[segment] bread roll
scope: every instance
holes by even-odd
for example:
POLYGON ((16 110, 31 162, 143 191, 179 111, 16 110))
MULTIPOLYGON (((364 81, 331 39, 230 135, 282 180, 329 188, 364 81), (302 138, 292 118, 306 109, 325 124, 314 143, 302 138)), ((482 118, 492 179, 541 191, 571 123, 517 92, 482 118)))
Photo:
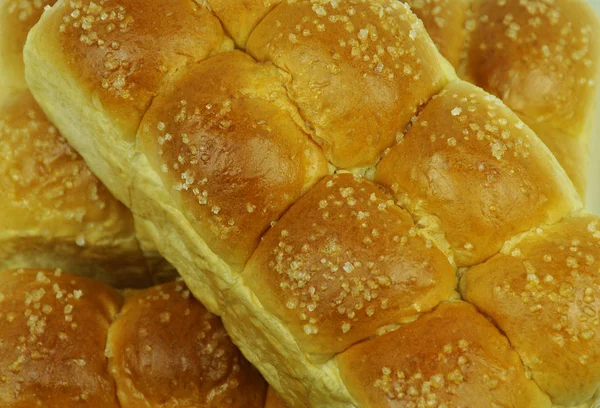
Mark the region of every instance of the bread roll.
POLYGON ((462 281, 462 291, 466 300, 470 301, 491 318, 508 337, 525 364, 531 369, 532 377, 552 398, 555 403, 565 405, 587 402, 598 391, 600 382, 600 345, 597 340, 600 335, 600 275, 600 217, 586 214, 577 214, 551 226, 544 226, 511 242, 497 255, 484 264, 473 268, 467 272, 462 281))
MULTIPOLYGON (((445 390, 433 394, 456 405, 540 407, 551 400, 537 385, 503 334, 468 305, 437 306, 459 296, 453 294, 456 267, 480 264, 496 254, 506 242, 543 224, 554 224, 582 209, 581 201, 571 181, 545 145, 500 100, 458 79, 435 48, 419 22, 405 4, 392 0, 361 0, 350 3, 288 0, 274 7, 256 24, 257 9, 244 20, 243 8, 233 7, 246 27, 256 26, 248 36, 246 52, 218 47, 204 60, 187 64, 163 79, 135 137, 115 125, 123 118, 97 107, 84 91, 91 85, 82 75, 95 67, 93 55, 83 55, 79 65, 69 65, 70 50, 84 30, 76 26, 61 34, 63 17, 87 7, 87 2, 73 3, 62 0, 49 10, 30 34, 25 50, 27 79, 40 103, 75 146, 96 145, 82 154, 94 156, 93 169, 117 191, 127 191, 127 203, 146 224, 161 253, 176 266, 194 295, 222 320, 234 342, 288 404, 300 407, 404 406, 373 381, 382 373, 381 361, 400 371, 407 359, 390 339, 415 329, 414 356, 409 361, 418 369, 431 368, 434 343, 472 344, 465 358, 481 355, 473 375, 463 376, 460 389, 465 401, 445 390), (438 313, 465 329, 435 332, 427 325, 438 313), (79 119, 87 121, 90 132, 85 136, 69 131, 79 119), (354 368, 355 356, 377 363, 354 368), (111 128, 112 145, 98 129, 111 128), (117 161, 124 177, 111 177, 117 161), (39 73, 54 70, 61 73, 42 78, 39 73), (498 376, 498 391, 488 392, 498 376), (323 155, 328 161, 329 172, 324 171, 323 155)), ((148 22, 139 17, 126 26, 130 45, 146 37, 148 22)), ((155 41, 166 54, 178 47, 180 42, 159 36, 155 41)), ((122 0, 125 15, 141 5, 141 0, 122 0)), ((144 77, 132 76, 131 86, 146 88, 144 77)), ((138 53, 133 66, 144 66, 150 56, 138 53)), ((577 377, 564 377, 564 382, 577 388, 577 377)), ((92 27, 105 24, 90 17, 92 27)), ((111 91, 99 88, 101 99, 111 91)), ((181 3, 170 3, 177 14, 181 3)), ((98 7, 111 7, 109 0, 98 7)))
POLYGON ((151 284, 151 279, 143 263, 143 257, 136 240, 132 216, 128 209, 114 198, 102 183, 91 172, 81 157, 70 146, 46 117, 27 89, 12 93, 0 106, 0 191, 4 202, 0 217, 0 268, 18 268, 36 265, 49 268, 62 268, 118 286, 140 287, 151 284))
POLYGON ((108 328, 121 307, 121 299, 116 291, 99 282, 66 274, 59 271, 30 269, 26 270, 12 270, 0 272, 1 291, 0 302, 0 406, 7 408, 25 408, 36 407, 55 408, 82 406, 93 408, 119 408, 115 384, 108 371, 108 364, 104 353, 108 328))
POLYGON ((441 52, 457 68, 460 76, 499 97, 527 123, 550 148, 574 182, 581 195, 585 196, 591 125, 600 76, 600 21, 586 0, 560 0, 537 2, 510 0, 473 0, 465 1, 429 0, 409 0, 412 9, 423 21, 429 33, 441 52))
POLYGON ((226 334, 219 318, 209 313, 190 293, 183 283, 175 282, 143 290, 126 291, 124 303, 118 293, 99 282, 67 274, 60 271, 31 269, 0 272, 1 288, 0 301, 0 405, 4 408, 56 407, 117 408, 139 407, 158 408, 186 406, 202 408, 233 407, 263 408, 266 394, 266 384, 258 372, 245 360, 226 334))
POLYGON ((375 164, 384 150, 392 145, 399 134, 419 107, 440 90, 446 81, 444 67, 430 41, 423 41, 427 36, 420 21, 401 4, 394 7, 361 7, 357 10, 351 6, 340 6, 340 16, 335 9, 330 13, 318 3, 304 2, 291 3, 283 2, 268 14, 252 32, 247 43, 247 52, 260 61, 270 61, 287 72, 291 80, 287 87, 301 114, 311 126, 312 134, 333 165, 344 168, 366 167, 375 164))
POLYGON ((338 357, 342 377, 361 406, 366 407, 451 406, 478 407, 551 407, 550 399, 529 379, 525 368, 505 337, 471 305, 461 302, 443 304, 417 321, 406 325, 395 331, 353 347, 338 357))
POLYGON ((382 160, 377 169, 375 180, 390 189, 398 200, 420 219, 421 225, 438 224, 455 252, 458 266, 469 266, 480 263, 499 251, 502 243, 515 234, 544 223, 553 223, 561 219, 570 209, 577 206, 578 200, 569 189, 563 188, 570 183, 557 166, 549 166, 554 159, 533 132, 512 112, 496 98, 465 82, 456 82, 448 86, 422 110, 402 139, 382 160))
POLYGON ((107 353, 110 372, 116 382, 121 408, 152 407, 175 407, 179 406, 202 407, 263 408, 266 391, 266 384, 258 372, 247 361, 232 343, 219 318, 206 310, 190 293, 184 283, 173 282, 143 290, 126 292, 124 305, 118 317, 111 326, 108 334, 107 353))

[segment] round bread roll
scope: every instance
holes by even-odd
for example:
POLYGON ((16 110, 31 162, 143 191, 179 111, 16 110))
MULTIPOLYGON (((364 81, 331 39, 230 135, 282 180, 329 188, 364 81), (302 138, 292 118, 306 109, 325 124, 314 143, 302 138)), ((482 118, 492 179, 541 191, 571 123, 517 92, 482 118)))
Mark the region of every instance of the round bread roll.
POLYGON ((456 67, 461 77, 499 97, 529 125, 556 156, 575 184, 580 194, 585 197, 587 182, 587 168, 589 160, 589 141, 600 74, 600 21, 586 0, 523 1, 517 0, 408 0, 412 10, 422 19, 427 30, 440 51, 456 67))
POLYGON ((4 408, 58 407, 111 408, 147 407, 152 408, 183 407, 211 408, 224 407, 264 408, 266 394, 266 384, 258 372, 244 358, 228 337, 219 318, 209 313, 191 294, 182 282, 174 282, 148 289, 126 291, 123 307, 121 296, 114 290, 97 281, 75 276, 56 270, 23 269, 0 272, 0 316, 0 405, 4 408))
POLYGON ((496 98, 465 82, 456 82, 448 86, 425 107, 397 145, 393 147, 379 165, 374 180, 388 187, 412 214, 419 216, 422 224, 438 225, 454 250, 458 266, 469 266, 480 263, 499 251, 503 242, 518 233, 545 223, 553 223, 559 220, 572 208, 577 206, 579 199, 563 186, 569 183, 564 174, 548 164, 553 158, 533 132, 512 112, 496 98))
POLYGON ((550 395, 556 404, 567 405, 589 401, 600 389, 600 217, 586 214, 578 214, 552 226, 544 226, 510 243, 497 255, 484 264, 470 269, 463 277, 461 285, 465 299, 471 302, 492 319, 507 336, 525 364, 530 368, 533 378, 542 389, 550 395))
POLYGON ((39 19, 45 7, 55 4, 55 0, 1 0, 0 5, 0 139, 4 148, 2 170, 6 181, 0 186, 0 192, 9 198, 6 209, 0 216, 1 233, 0 268, 36 267, 61 268, 78 274, 96 278, 119 287, 139 287, 175 278, 176 272, 157 252, 147 235, 143 222, 134 222, 130 212, 115 200, 48 120, 30 94, 26 85, 22 50, 29 30, 39 19), (143 267, 140 250, 133 234, 134 229, 149 268, 143 267))
MULTIPOLYGON (((386 389, 383 367, 413 373, 413 381, 443 373, 446 386, 434 391, 431 385, 406 387, 415 406, 431 404, 488 408, 493 405, 543 407, 555 402, 532 376, 503 332, 472 307, 455 299, 456 268, 485 264, 509 241, 543 225, 553 225, 581 210, 582 203, 571 181, 549 150, 521 120, 497 98, 457 78, 409 8, 396 0, 323 1, 319 0, 285 0, 274 6, 258 2, 220 2, 220 13, 232 12, 229 26, 240 20, 238 50, 214 46, 210 36, 196 47, 212 51, 162 77, 160 87, 133 69, 129 85, 155 92, 141 120, 131 116, 129 125, 141 124, 135 136, 119 125, 124 117, 89 99, 90 75, 102 75, 94 53, 81 51, 77 65, 68 63, 85 28, 71 25, 61 33, 64 18, 90 8, 91 2, 58 1, 31 32, 25 50, 27 78, 38 100, 60 129, 83 154, 100 177, 124 195, 123 201, 147 224, 160 251, 180 271, 192 293, 213 313, 219 315, 233 341, 290 406, 339 408, 406 406, 392 384, 386 389), (70 131, 81 117, 88 123, 86 136, 70 131), (392 340, 410 335, 411 351, 392 340), (460 370, 461 356, 468 360, 465 375, 460 370), (444 347, 451 342, 453 350, 445 361, 444 347), (41 77, 46 70, 60 74, 41 77), (109 139, 101 129, 111 129, 109 139)), ((162 37, 157 27, 170 23, 168 17, 150 23, 142 17, 133 19, 119 34, 127 50, 143 42, 143 52, 129 56, 141 73, 153 59, 151 50, 162 55, 179 50, 181 38, 162 37), (146 41, 148 31, 157 36, 155 46, 146 41)), ((123 15, 144 9, 143 0, 121 0, 123 15)), ((159 3, 177 16, 189 7, 178 2, 159 3)), ((92 27, 103 27, 102 12, 88 16, 92 27)), ((566 375, 562 382, 576 390, 579 378, 566 375)), ((597 369, 592 364, 585 378, 595 385, 597 369)), ((110 97, 110 90, 99 87, 97 100, 110 97)), ((207 4, 200 13, 213 21, 207 4)), ((551 374, 560 375, 552 364, 546 365, 551 374)), ((581 400, 573 397, 563 405, 574 405, 581 400)), ((107 52, 106 45, 97 45, 99 54, 107 52)), ((98 7, 108 8, 113 0, 107 0, 98 7)))
POLYGON ((107 360, 104 354, 108 328, 121 306, 121 299, 117 292, 100 282, 51 270, 26 269, 0 272, 0 406, 8 408, 54 407, 119 408, 115 384, 108 372, 107 360))
POLYGON ((446 257, 431 240, 418 234, 411 216, 399 207, 373 183, 350 174, 341 174, 325 178, 299 201, 267 232, 244 270, 246 282, 267 310, 275 315, 285 323, 304 350, 329 357, 389 326, 412 320, 422 312, 429 310, 452 296, 456 285, 455 270, 446 257))
POLYGON ((118 317, 110 327, 108 335, 107 352, 110 372, 116 382, 121 408, 152 407, 202 407, 263 408, 266 394, 266 384, 256 369, 250 365, 231 341, 218 317, 210 313, 190 293, 185 284, 177 281, 143 290, 126 292, 124 305, 118 317))

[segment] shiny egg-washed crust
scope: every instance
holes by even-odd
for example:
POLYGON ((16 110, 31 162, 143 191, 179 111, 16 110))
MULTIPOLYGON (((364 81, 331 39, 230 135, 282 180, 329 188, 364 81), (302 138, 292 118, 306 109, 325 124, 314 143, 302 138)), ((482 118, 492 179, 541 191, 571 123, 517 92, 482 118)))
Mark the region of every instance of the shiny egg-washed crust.
POLYGON ((181 282, 174 282, 148 289, 125 291, 125 302, 115 290, 97 281, 63 273, 59 270, 21 269, 0 272, 0 405, 4 408, 27 408, 42 406, 48 408, 81 407, 92 408, 165 408, 182 406, 204 408, 263 408, 266 395, 266 384, 260 375, 244 358, 228 337, 219 318, 207 311, 181 282))
POLYGON ((551 408, 550 399, 531 381, 527 379, 525 368, 506 338, 482 315, 472 305, 462 302, 441 304, 437 309, 414 322, 403 326, 398 330, 356 346, 338 356, 341 371, 350 391, 363 406, 386 408, 416 407, 435 402, 435 407, 496 407, 516 408, 523 407, 551 408))
MULTIPOLYGON (((366 394, 370 399, 359 406, 378 407, 379 400, 394 404, 394 397, 366 380, 370 371, 384 372, 376 358, 387 353, 378 344, 436 313, 435 306, 458 296, 452 293, 455 266, 478 264, 497 253, 505 241, 545 224, 553 224, 582 208, 574 186, 549 150, 500 100, 456 78, 408 8, 396 0, 358 0, 348 3, 313 0, 287 1, 272 8, 256 23, 260 10, 249 13, 246 27, 256 26, 248 36, 247 48, 255 60, 221 47, 203 61, 186 65, 165 78, 143 119, 129 118, 132 123, 141 123, 136 142, 128 150, 112 147, 131 137, 114 126, 120 118, 101 112, 87 98, 86 68, 61 69, 68 56, 55 47, 65 41, 59 28, 68 2, 61 0, 31 32, 25 50, 27 78, 36 97, 63 133, 77 146, 98 146, 81 152, 94 157, 90 166, 116 191, 126 191, 126 201, 165 257, 178 268, 192 292, 214 313, 219 315, 235 343, 291 406, 357 407, 366 394), (360 340, 362 353, 374 361, 359 367, 340 367, 339 352, 350 353, 360 340), (263 235, 255 225, 229 236, 220 233, 252 219, 271 223, 263 235), (274 194, 279 210, 264 216, 255 199, 274 194), (411 113, 406 124, 395 116, 384 123, 382 112, 411 113), (118 180, 105 168, 119 162, 125 176, 118 180), (321 145, 333 176, 322 171, 322 155, 313 145, 321 145), (418 164, 399 181, 393 169, 418 164), (86 138, 72 129, 82 120, 90 131, 86 138), (472 231, 452 219, 456 217, 478 226, 472 231), (429 200, 426 191, 429 179, 437 191, 429 200), (363 147, 351 128, 363 128, 363 147), (97 130, 113 128, 112 141, 97 130), (297 155, 300 146, 309 146, 311 154, 297 155), (416 147, 403 157, 399 153, 412 143, 416 147), (333 166, 343 162, 354 174, 333 166), (410 179, 425 180, 411 190, 410 179), (516 199, 493 194, 492 187, 516 199), (403 181, 406 195, 393 185, 403 181), (396 129, 392 140, 384 140, 391 129, 396 129), (369 179, 395 181, 378 185, 369 179), (372 86, 382 91, 373 99, 372 86), (251 258, 242 271, 245 253, 251 258), (300 199, 291 196, 301 186, 300 199), (348 101, 360 102, 351 111, 348 101), (421 76, 415 69, 427 65, 421 76), (58 70, 60 75, 40 76, 58 70)), ((461 383, 461 389, 474 400, 499 376, 506 381, 494 396, 496 405, 513 405, 523 393, 533 398, 520 406, 536 408, 536 401, 548 401, 498 330, 483 322, 481 331, 493 333, 492 337, 466 332, 477 344, 478 374, 461 383), (495 349, 511 357, 499 362, 495 349)), ((484 321, 473 309, 453 316, 458 327, 468 327, 471 320, 484 321)), ((130 35, 142 38, 146 28, 132 22, 130 35)), ((434 333, 425 330, 418 340, 424 345, 434 333)), ((156 44, 169 44, 157 28, 156 44)), ((460 380, 455 368, 442 374, 460 380)), ((413 362, 424 365, 429 357, 417 356, 413 362)), ((140 0, 122 0, 124 9, 140 0)), ((83 55, 78 65, 94 64, 83 55)), ((402 363, 391 358, 386 364, 402 363)))
POLYGON ((531 371, 533 378, 557 403, 566 405, 588 401, 598 390, 600 382, 600 345, 597 340, 600 334, 600 219, 596 216, 579 214, 552 226, 544 226, 507 245, 502 252, 484 264, 473 268, 466 273, 461 282, 462 292, 465 298, 490 317, 510 339, 512 344, 531 371), (542 331, 543 336, 534 336, 542 331))
POLYGON ((46 117, 27 89, 10 93, 0 105, 0 192, 4 202, 0 217, 0 268, 14 268, 34 266, 53 268, 58 267, 120 287, 139 287, 151 284, 151 279, 143 263, 143 257, 136 240, 132 216, 129 210, 116 199, 89 169, 79 154, 73 150, 46 117))
POLYGON ((267 386, 257 370, 250 365, 231 341, 218 317, 210 313, 193 296, 183 283, 172 282, 146 290, 125 292, 125 302, 119 316, 109 329, 107 348, 110 372, 117 384, 119 400, 122 408, 151 407, 174 407, 181 406, 215 408, 223 407, 242 408, 263 408, 267 386))
POLYGON ((260 61, 271 61, 290 75, 291 80, 287 87, 290 96, 309 125, 315 138, 333 165, 346 169, 374 165, 383 151, 392 145, 421 105, 441 89, 445 82, 444 64, 440 63, 440 56, 430 42, 421 22, 400 3, 391 8, 374 2, 370 7, 346 5, 328 11, 325 5, 303 1, 295 3, 283 2, 272 10, 252 32, 247 43, 247 52, 260 61))
POLYGON ((456 260, 459 267, 480 263, 500 250, 502 243, 518 232, 535 227, 543 222, 556 222, 578 202, 571 191, 560 187, 569 183, 564 174, 548 164, 552 158, 539 139, 518 117, 497 98, 466 82, 456 82, 448 86, 426 106, 398 144, 392 148, 379 165, 375 174, 375 180, 390 189, 398 200, 414 214, 418 216, 423 224, 437 223, 456 252, 456 260))
POLYGON ((235 51, 220 54, 183 71, 170 86, 160 92, 141 123, 138 141, 142 150, 154 152, 148 157, 153 168, 160 168, 163 182, 174 187, 175 199, 179 206, 194 208, 191 212, 197 232, 225 261, 242 268, 272 220, 280 217, 283 212, 320 178, 327 174, 327 162, 323 154, 303 131, 302 122, 293 104, 288 100, 281 75, 275 67, 258 64, 246 54, 235 51), (214 94, 215 88, 221 91, 217 99, 214 94))
POLYGON ((115 383, 108 372, 105 351, 107 330, 120 308, 121 298, 115 290, 97 281, 48 270, 12 270, 0 272, 0 406, 7 408, 27 408, 39 406, 53 408, 83 405, 90 408, 118 408, 115 383))
POLYGON ((600 78, 600 22, 587 0, 409 0, 412 10, 423 20, 425 27, 440 51, 458 70, 459 76, 499 97, 527 123, 531 126, 555 155, 575 184, 580 194, 585 196, 587 184, 588 149, 596 95, 600 78))
POLYGON ((144 268, 133 234, 131 213, 113 198, 47 119, 29 93, 25 78, 22 49, 29 31, 39 19, 45 7, 53 5, 56 0, 0 0, 0 7, 0 120, 2 124, 0 135, 4 149, 2 172, 9 171, 11 175, 5 174, 0 190, 7 198, 7 206, 0 216, 1 237, 0 268, 35 267, 61 268, 84 276, 93 277, 118 287, 139 287, 174 279, 176 272, 157 252, 155 246, 146 239, 142 223, 134 223, 135 236, 141 248, 148 267, 144 268))
POLYGON ((401 209, 371 181, 349 174, 341 174, 325 178, 301 199, 267 232, 244 270, 244 279, 264 306, 285 323, 303 349, 310 353, 330 355, 344 350, 351 345, 372 335, 380 328, 411 320, 452 296, 456 284, 455 271, 444 254, 431 241, 419 235, 408 212, 401 209))

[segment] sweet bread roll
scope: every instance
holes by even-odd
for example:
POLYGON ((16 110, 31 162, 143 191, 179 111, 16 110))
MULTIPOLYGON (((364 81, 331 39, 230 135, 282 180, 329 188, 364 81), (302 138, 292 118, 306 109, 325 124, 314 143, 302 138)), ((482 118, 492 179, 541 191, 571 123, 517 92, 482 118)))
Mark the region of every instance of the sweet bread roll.
POLYGON ((597 340, 600 335, 600 275, 600 217, 584 214, 577 214, 551 226, 544 226, 511 242, 498 254, 484 264, 473 268, 466 273, 461 283, 463 296, 492 319, 507 336, 526 366, 530 368, 532 377, 542 389, 550 395, 556 404, 568 405, 587 401, 600 390, 600 345, 597 340))
POLYGON ((473 0, 465 1, 429 0, 409 0, 412 9, 423 21, 427 30, 443 55, 457 68, 460 76, 499 97, 527 123, 550 148, 574 182, 580 194, 585 195, 591 125, 600 76, 600 21, 586 0, 561 0, 538 2, 511 0, 473 0))
POLYGON ((185 406, 203 408, 238 407, 263 408, 266 394, 266 384, 260 375, 244 358, 228 337, 219 318, 209 313, 190 293, 183 283, 175 282, 143 290, 126 291, 124 305, 119 293, 99 282, 51 270, 30 269, 1 272, 0 316, 0 405, 4 408, 56 407, 117 408, 140 407, 157 408, 185 406))
POLYGON ((310 126, 314 138, 319 144, 333 165, 343 168, 365 167, 375 164, 384 150, 391 146, 419 107, 440 90, 446 81, 444 67, 430 41, 424 41, 427 35, 420 21, 400 2, 371 7, 357 7, 335 4, 333 11, 318 2, 283 2, 266 15, 252 32, 247 43, 247 52, 260 61, 270 61, 285 71, 291 77, 287 88, 300 113, 310 126))
POLYGON ((17 268, 37 265, 48 268, 62 268, 118 286, 138 287, 151 284, 151 279, 143 263, 143 257, 136 240, 132 216, 128 209, 114 198, 108 190, 89 169, 79 154, 73 150, 41 110, 27 89, 13 93, 0 104, 0 190, 3 197, 3 208, 0 212, 0 268, 17 268))
POLYGON ((174 407, 178 406, 201 407, 263 408, 266 390, 266 384, 258 372, 247 361, 232 343, 219 318, 206 310, 193 296, 182 282, 172 282, 140 291, 126 291, 124 304, 118 316, 109 329, 107 347, 110 372, 116 382, 119 400, 122 408, 150 407, 174 407))
MULTIPOLYGON (((453 291, 457 267, 481 264, 499 252, 506 242, 544 224, 554 224, 582 209, 581 201, 571 181, 547 147, 499 99, 457 78, 407 6, 394 0, 323 1, 288 0, 270 9, 249 34, 245 49, 216 48, 205 59, 180 66, 172 75, 165 76, 142 119, 134 145, 125 129, 116 126, 122 118, 107 110, 95 115, 96 105, 87 97, 81 75, 94 69, 93 57, 83 55, 80 63, 62 71, 81 27, 66 35, 59 28, 64 17, 88 4, 62 1, 49 10, 30 34, 25 50, 27 80, 44 109, 75 146, 96 146, 82 153, 93 157, 91 168, 116 191, 127 192, 124 200, 148 228, 162 254, 177 267, 193 294, 220 317, 234 342, 288 404, 300 407, 404 406, 374 382, 383 366, 354 367, 352 356, 385 363, 396 370, 408 364, 399 344, 385 342, 415 328, 415 354, 423 347, 422 370, 435 368, 429 344, 465 340, 474 346, 464 358, 481 356, 473 375, 453 376, 466 400, 443 390, 433 396, 476 408, 494 405, 536 407, 548 405, 551 399, 531 377, 503 333, 465 303, 438 306, 459 297, 453 291), (461 331, 433 331, 427 325, 438 314, 460 321, 461 331), (87 136, 69 131, 81 117, 89 123, 87 136), (111 128, 121 148, 112 148, 101 127, 111 128), (56 69, 62 74, 42 78, 40 72, 56 69), (117 161, 124 177, 112 178, 117 161), (488 392, 498 376, 497 392, 488 392)), ((129 46, 144 38, 148 24, 140 17, 127 26, 129 46)), ((243 7, 233 7, 244 22, 252 21, 263 12, 250 6, 246 21, 243 7)), ((120 4, 126 11, 142 5, 141 0, 123 0, 120 4)), ((145 88, 144 76, 132 76, 131 86, 145 88)), ((179 44, 161 36, 156 42, 163 48, 179 44)), ((577 389, 579 378, 565 376, 563 382, 577 389)), ((141 67, 148 55, 141 53, 131 57, 141 67)), ((597 372, 594 366, 585 377, 593 382, 597 372)), ((168 3, 179 14, 180 2, 168 3)), ((549 363, 550 374, 559 372, 549 363)))
POLYGON ((569 209, 577 206, 578 198, 568 189, 563 188, 570 183, 556 165, 550 165, 554 159, 533 132, 512 112, 496 98, 465 82, 456 82, 448 86, 433 99, 413 122, 412 126, 382 160, 375 174, 375 180, 389 188, 397 199, 420 219, 421 225, 438 224, 455 252, 458 266, 470 266, 481 262, 498 252, 503 242, 515 234, 537 226, 542 223, 553 223, 561 219, 569 209))
POLYGON ((0 136, 4 149, 4 162, 5 182, 0 188, 0 192, 10 198, 6 210, 0 217, 1 236, 0 267, 6 268, 29 267, 63 268, 72 272, 96 278, 120 287, 138 287, 173 279, 177 272, 157 252, 154 244, 149 244, 143 223, 135 223, 130 212, 113 198, 104 186, 91 173, 79 155, 72 149, 48 120, 30 94, 26 85, 22 50, 29 30, 37 22, 45 7, 54 4, 54 0, 21 1, 17 0, 1 0, 0 5, 0 70, 0 136), (148 267, 143 267, 139 245, 142 248, 148 267))
POLYGON ((329 356, 373 335, 378 330, 411 320, 452 296, 456 285, 455 270, 444 255, 431 240, 418 234, 410 214, 401 209, 373 183, 348 173, 325 178, 308 193, 297 201, 277 223, 265 235, 244 270, 245 281, 268 312, 278 317, 290 330, 298 344, 307 352, 329 356))
POLYGON ((51 408, 83 406, 91 408, 119 408, 115 384, 109 373, 105 353, 107 331, 122 304, 118 292, 99 282, 51 270, 30 269, 26 270, 11 270, 0 272, 0 406, 7 408, 27 408, 40 406, 51 408))
POLYGON ((349 389, 362 407, 381 407, 437 406, 492 407, 496 406, 548 408, 552 406, 550 400, 528 376, 526 369, 509 343, 493 325, 471 305, 461 302, 443 304, 433 311, 393 332, 350 348, 338 357, 341 374, 349 389))

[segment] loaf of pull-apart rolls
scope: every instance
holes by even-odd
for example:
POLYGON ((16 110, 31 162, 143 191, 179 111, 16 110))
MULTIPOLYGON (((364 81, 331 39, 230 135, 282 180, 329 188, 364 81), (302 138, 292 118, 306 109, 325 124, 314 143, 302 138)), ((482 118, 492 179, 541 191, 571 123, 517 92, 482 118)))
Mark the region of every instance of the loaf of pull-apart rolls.
POLYGON ((458 78, 451 64, 440 54, 422 24, 405 3, 393 0, 186 1, 110 0, 59 0, 30 32, 25 49, 26 79, 42 109, 110 190, 140 218, 162 254, 179 270, 193 294, 223 320, 231 339, 292 407, 493 407, 590 406, 600 389, 600 218, 583 212, 580 196, 555 157, 528 125, 498 98, 458 78))
POLYGON ((219 318, 206 310, 190 293, 183 283, 174 282, 142 290, 126 290, 123 299, 119 293, 100 282, 52 270, 27 269, 0 272, 0 405, 4 408, 29 408, 34 407, 57 408, 73 407, 100 408, 157 408, 178 407, 211 408, 233 407, 242 408, 261 408, 265 406, 266 384, 256 369, 249 364, 230 340, 219 318))
POLYGON ((600 26, 596 15, 586 0, 405 0, 423 23, 440 51, 457 69, 459 76, 499 97, 529 125, 550 149, 571 178, 580 194, 584 197, 587 189, 587 171, 589 160, 589 144, 594 113, 594 102, 598 88, 598 62, 600 58, 600 26))
POLYGON ((40 267, 65 269, 77 274, 95 278, 119 287, 141 287, 173 276, 173 272, 148 244, 143 235, 143 221, 136 223, 130 211, 116 199, 89 169, 82 158, 69 145, 57 129, 47 118, 30 93, 26 84, 22 51, 28 31, 39 19, 45 7, 54 4, 54 0, 25 1, 15 0, 0 0, 0 150, 2 161, 0 165, 0 193, 4 198, 4 204, 0 213, 0 268, 40 267))

